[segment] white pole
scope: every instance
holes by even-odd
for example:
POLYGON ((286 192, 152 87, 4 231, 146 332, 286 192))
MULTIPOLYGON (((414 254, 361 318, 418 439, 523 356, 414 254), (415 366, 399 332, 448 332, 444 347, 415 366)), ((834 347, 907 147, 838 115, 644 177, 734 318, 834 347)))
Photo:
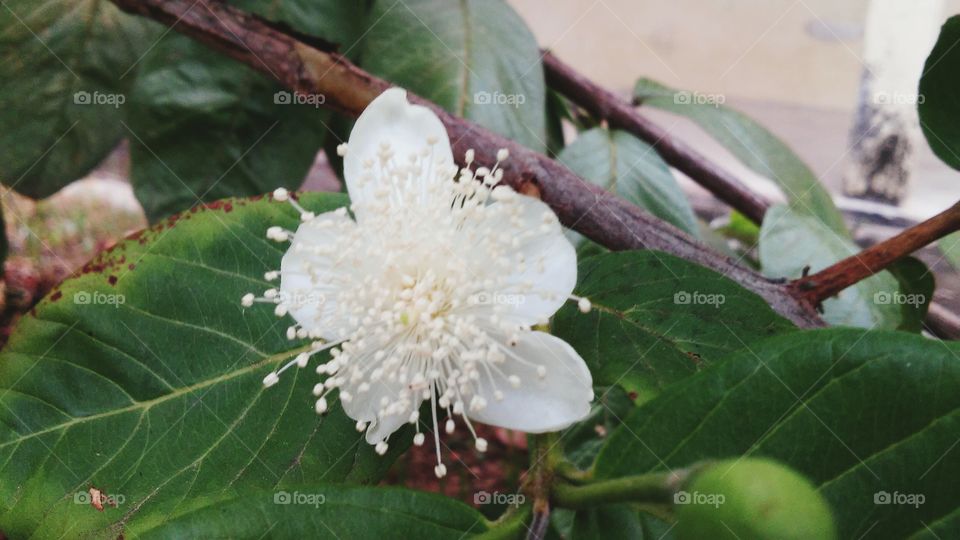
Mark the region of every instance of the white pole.
POLYGON ((844 190, 846 195, 896 204, 904 197, 912 168, 915 149, 922 141, 916 107, 923 97, 917 95, 917 87, 924 62, 936 39, 943 12, 943 0, 870 0, 865 27, 863 58, 864 63, 857 111, 850 137, 851 152, 844 171, 844 190))

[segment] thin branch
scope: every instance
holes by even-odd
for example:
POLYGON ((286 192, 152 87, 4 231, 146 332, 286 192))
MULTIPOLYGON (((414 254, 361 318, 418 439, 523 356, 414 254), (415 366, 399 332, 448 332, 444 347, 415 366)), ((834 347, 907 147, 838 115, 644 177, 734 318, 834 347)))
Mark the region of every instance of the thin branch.
POLYGON ((960 340, 960 317, 950 311, 938 303, 931 302, 929 306, 927 316, 925 322, 926 330, 932 334, 942 339, 953 340, 960 340))
MULTIPOLYGON (((756 224, 760 225, 771 203, 751 191, 733 175, 688 145, 677 139, 639 113, 631 104, 591 81, 546 50, 543 54, 546 77, 550 86, 590 113, 654 146, 667 163, 680 171, 756 224)), ((843 272, 855 268, 860 270, 844 277, 820 275, 819 280, 829 277, 832 285, 809 289, 815 276, 800 279, 793 285, 803 299, 817 305, 824 299, 840 291, 831 289, 847 283, 846 287, 885 268, 912 251, 903 252, 904 248, 916 250, 939 238, 923 228, 925 223, 903 231, 896 245, 879 244, 835 265, 833 272, 843 272), (902 237, 915 239, 913 243, 905 242, 902 237)), ((938 304, 931 304, 927 320, 929 330, 939 337, 946 339, 960 339, 960 320, 938 304)))
POLYGON ((882 242, 878 243, 819 272, 796 280, 790 284, 791 288, 813 305, 818 305, 824 300, 833 296, 850 286, 887 268, 894 263, 927 245, 947 235, 960 229, 960 202, 943 212, 882 242))
POLYGON ((548 84, 575 103, 597 117, 606 120, 610 126, 624 130, 655 147, 659 155, 670 165, 687 175, 714 195, 758 224, 762 222, 763 216, 771 204, 749 189, 734 176, 682 141, 671 136, 663 129, 643 116, 630 104, 583 76, 549 52, 544 52, 543 61, 548 84))
MULTIPOLYGON (((557 214, 563 224, 612 250, 649 249, 664 251, 717 271, 760 296, 777 312, 801 327, 816 327, 824 325, 810 305, 792 296, 785 286, 739 264, 731 258, 718 254, 681 231, 618 197, 578 177, 563 165, 466 120, 451 115, 424 99, 411 95, 411 100, 433 109, 446 127, 452 143, 455 157, 462 157, 467 149, 475 149, 478 162, 494 162, 499 148, 508 148, 512 157, 505 165, 505 181, 519 192, 536 192, 557 214)), ((390 84, 363 71, 322 44, 315 47, 251 15, 219 2, 180 0, 112 0, 122 9, 155 19, 273 78, 294 91, 325 95, 325 105, 355 117, 390 84)))

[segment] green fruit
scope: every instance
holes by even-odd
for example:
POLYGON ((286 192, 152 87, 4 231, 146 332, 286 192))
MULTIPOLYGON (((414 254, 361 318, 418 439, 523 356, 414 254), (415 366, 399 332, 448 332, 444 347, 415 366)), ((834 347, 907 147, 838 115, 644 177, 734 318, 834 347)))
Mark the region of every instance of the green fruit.
POLYGON ((675 530, 679 539, 698 540, 702 539, 777 540, 801 539, 805 540, 834 539, 836 534, 830 510, 824 500, 808 480, 792 470, 774 461, 765 459, 740 459, 717 462, 694 474, 674 498, 677 521, 675 530))

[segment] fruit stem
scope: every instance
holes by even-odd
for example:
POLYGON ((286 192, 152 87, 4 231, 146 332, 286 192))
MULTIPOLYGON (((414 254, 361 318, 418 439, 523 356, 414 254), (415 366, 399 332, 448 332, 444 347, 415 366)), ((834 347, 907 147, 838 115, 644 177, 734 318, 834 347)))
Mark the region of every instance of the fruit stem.
POLYGON ((582 485, 574 485, 567 482, 556 482, 552 487, 552 500, 556 506, 578 510, 605 504, 624 502, 635 502, 651 504, 672 504, 674 493, 691 473, 692 469, 681 469, 668 472, 652 473, 594 482, 582 485))

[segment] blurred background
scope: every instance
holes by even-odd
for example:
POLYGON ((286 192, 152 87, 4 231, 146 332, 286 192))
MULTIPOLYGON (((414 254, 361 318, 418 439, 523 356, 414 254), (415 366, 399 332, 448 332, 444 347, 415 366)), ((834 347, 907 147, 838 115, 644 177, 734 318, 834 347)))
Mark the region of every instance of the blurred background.
MULTIPOLYGON (((865 104, 860 94, 865 73, 889 72, 887 78, 901 81, 874 90, 880 97, 885 92, 908 114, 915 109, 916 83, 943 20, 960 10, 959 0, 920 0, 908 2, 885 0, 726 0, 707 2, 688 0, 665 2, 626 0, 583 0, 556 2, 541 0, 510 0, 542 45, 589 77, 626 97, 638 76, 648 77, 673 87, 723 96, 726 103, 754 118, 789 144, 836 194, 844 194, 843 180, 857 136, 851 137, 858 111, 865 104)), ((960 198, 957 173, 938 160, 914 131, 911 182, 898 202, 904 215, 920 220, 942 210, 960 198)), ((668 130, 689 141, 744 179, 765 190, 765 184, 686 120, 645 110, 668 130)))

